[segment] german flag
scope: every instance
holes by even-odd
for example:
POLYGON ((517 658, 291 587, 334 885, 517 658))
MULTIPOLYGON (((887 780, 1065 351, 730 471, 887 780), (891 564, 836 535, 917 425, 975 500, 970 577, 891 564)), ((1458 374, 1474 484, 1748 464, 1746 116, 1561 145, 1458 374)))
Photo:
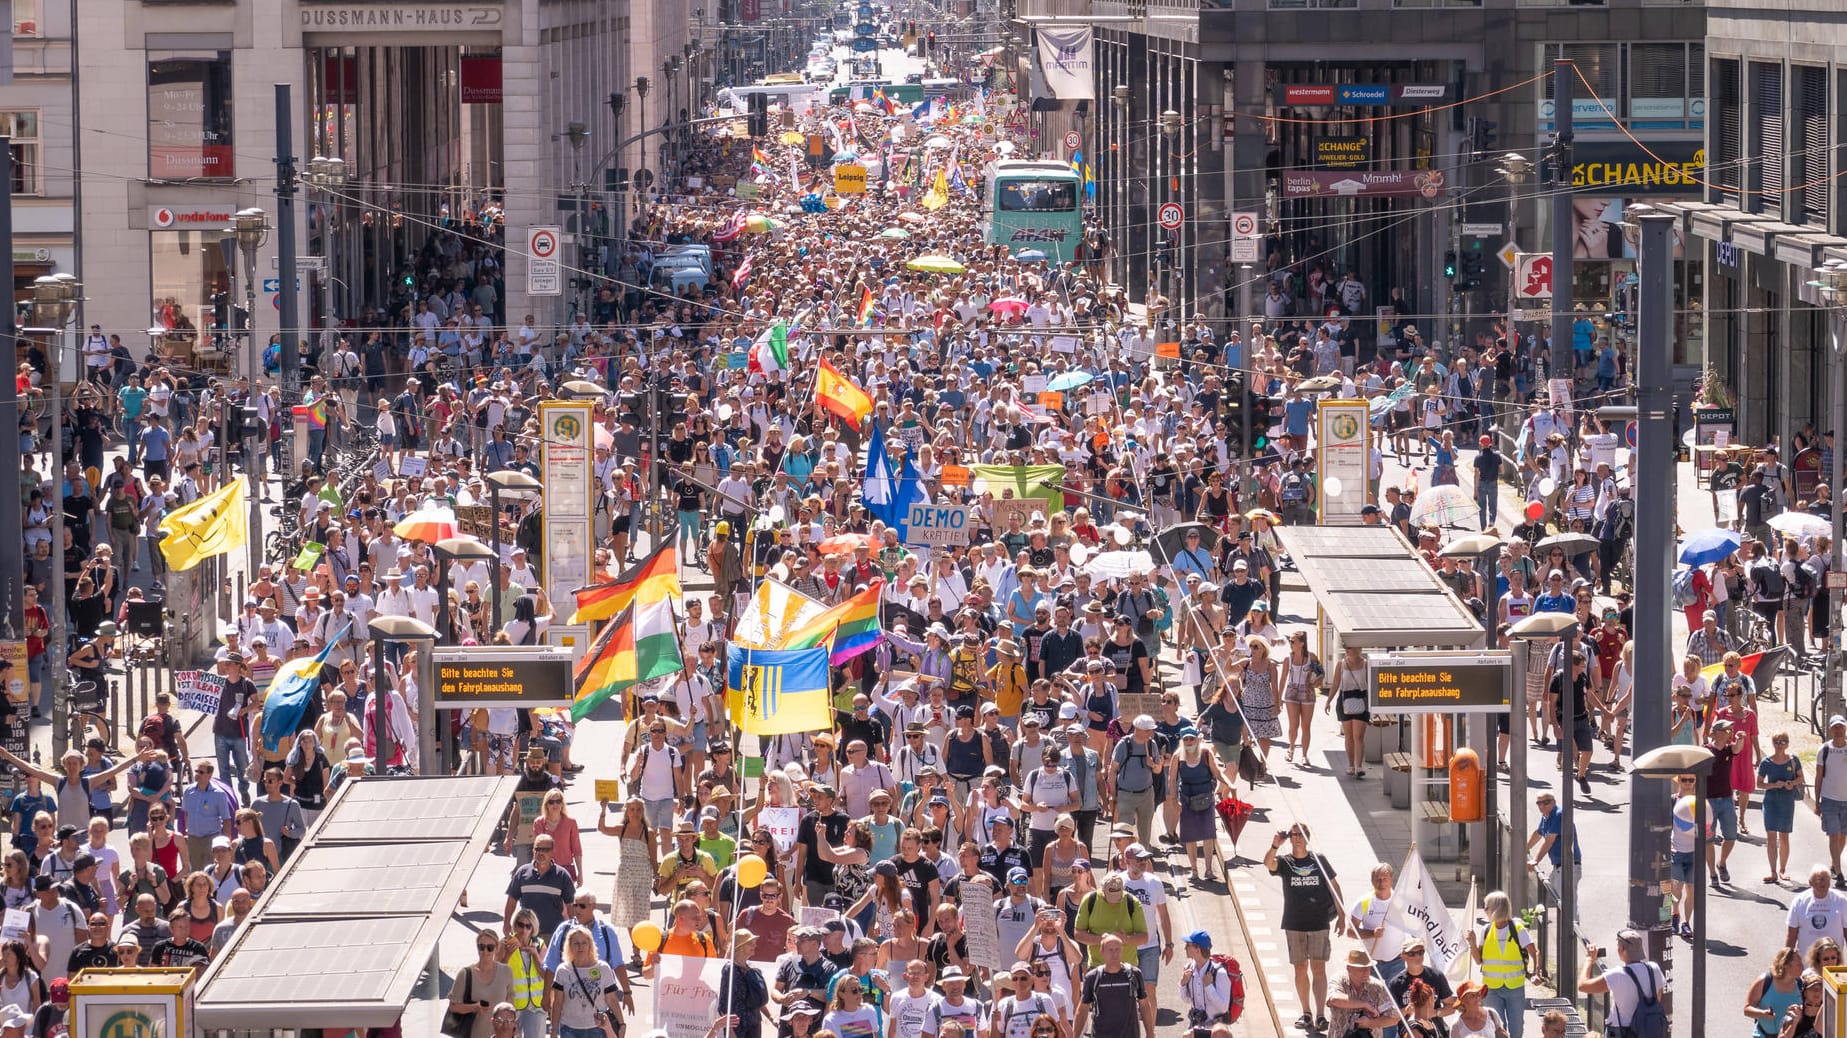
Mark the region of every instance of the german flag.
POLYGON ((638 601, 646 603, 665 599, 678 599, 683 595, 678 575, 678 561, 676 548, 670 543, 665 545, 614 581, 582 588, 575 591, 576 609, 568 622, 573 624, 597 622, 615 617, 632 603, 638 601))

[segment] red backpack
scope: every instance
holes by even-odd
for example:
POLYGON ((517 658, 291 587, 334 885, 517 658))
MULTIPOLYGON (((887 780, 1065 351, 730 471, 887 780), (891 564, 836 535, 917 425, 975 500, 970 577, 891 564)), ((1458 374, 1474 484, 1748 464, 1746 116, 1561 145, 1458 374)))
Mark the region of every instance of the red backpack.
POLYGON ((1227 954, 1215 954, 1210 957, 1211 963, 1224 969, 1229 979, 1230 993, 1229 1004, 1223 1022, 1235 1024, 1240 1018, 1244 1008, 1246 994, 1241 965, 1234 956, 1227 954))

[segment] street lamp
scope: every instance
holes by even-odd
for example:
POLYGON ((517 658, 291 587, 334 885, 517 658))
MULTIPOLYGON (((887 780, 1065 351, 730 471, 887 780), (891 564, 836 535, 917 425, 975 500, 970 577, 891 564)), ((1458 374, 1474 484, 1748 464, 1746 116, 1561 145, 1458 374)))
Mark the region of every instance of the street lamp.
MULTIPOLYGON (((645 76, 637 76, 634 86, 638 101, 638 126, 643 132, 648 129, 646 114, 646 101, 651 88, 650 79, 645 76)), ((631 180, 636 181, 637 200, 645 198, 645 185, 638 181, 647 168, 647 139, 644 135, 640 140, 640 153, 635 172, 631 174, 631 180)))
MULTIPOLYGON (((1834 442, 1828 451, 1831 516, 1831 548, 1829 575, 1843 573, 1843 438, 1847 438, 1847 336, 1843 330, 1843 321, 1847 316, 1847 260, 1832 257, 1816 270, 1817 280, 1807 283, 1817 289, 1830 309, 1830 332, 1834 363, 1834 376, 1832 380, 1829 436, 1834 442)), ((1842 669, 1842 591, 1831 580, 1827 588, 1829 645, 1824 686, 1831 711, 1838 709, 1842 699, 1840 684, 1842 669)))
MULTIPOLYGON (((1183 123, 1179 113, 1171 108, 1163 111, 1158 120, 1158 127, 1165 144, 1162 166, 1167 174, 1162 177, 1167 202, 1177 202, 1180 188, 1178 172, 1180 161, 1177 144, 1183 123)), ((1180 284, 1183 275, 1181 268, 1181 230, 1165 231, 1166 259, 1162 273, 1171 304, 1179 306, 1180 284)))
MULTIPOLYGON (((1579 623, 1573 613, 1543 612, 1529 615, 1511 626, 1510 633, 1514 638, 1524 640, 1554 640, 1563 647, 1564 665, 1562 695, 1560 802, 1562 813, 1560 829, 1560 862, 1557 888, 1560 918, 1557 941, 1558 976, 1563 984, 1575 976, 1576 848, 1573 781, 1576 760, 1575 725, 1579 705, 1577 692, 1579 623)), ((1520 808, 1514 821, 1516 840, 1524 835, 1524 797, 1514 797, 1520 808)))
MULTIPOLYGON (((1705 858, 1707 853, 1706 814, 1704 783, 1716 760, 1712 750, 1700 745, 1663 745, 1633 758, 1630 774, 1638 779, 1649 778, 1673 780, 1689 773, 1696 778, 1699 790, 1694 796, 1694 853, 1693 906, 1694 920, 1692 982, 1692 1035, 1705 1035, 1706 1010, 1703 995, 1707 967, 1706 882, 1705 858)), ((1670 791, 1670 812, 1673 797, 1670 791)))
POLYGON ((539 494, 544 486, 539 480, 518 469, 502 469, 487 473, 485 479, 489 486, 491 506, 490 526, 491 548, 495 566, 491 602, 494 614, 493 622, 496 627, 501 623, 502 571, 504 564, 501 553, 500 521, 501 517, 500 495, 503 491, 528 496, 539 494))
MULTIPOLYGON (((371 717, 361 719, 375 731, 374 744, 375 759, 381 775, 385 772, 392 754, 394 734, 391 729, 389 699, 392 689, 386 680, 385 659, 385 641, 428 641, 433 647, 437 632, 416 618, 407 616, 382 616, 368 622, 368 633, 372 644, 374 678, 372 692, 367 705, 371 717)), ((434 728, 429 722, 434 711, 419 709, 426 695, 433 703, 434 691, 429 682, 418 680, 420 704, 414 708, 406 701, 406 707, 413 710, 413 729, 419 731, 419 760, 422 768, 428 768, 435 747, 421 745, 433 742, 434 728)))
MULTIPOLYGON (((1507 207, 1508 217, 1508 240, 1517 244, 1518 236, 1518 214, 1517 210, 1519 189, 1533 170, 1535 164, 1520 152, 1508 152, 1501 157, 1494 170, 1505 181, 1509 188, 1507 207)), ((1517 294, 1510 290, 1507 303, 1510 337, 1514 331, 1513 318, 1513 305, 1517 294)), ((1514 349, 1517 343, 1510 340, 1507 348, 1514 349)))
MULTIPOLYGON (((616 251, 608 269, 612 271, 625 245, 627 231, 626 178, 617 179, 614 203, 614 224, 612 231, 616 241, 616 251)), ((613 139, 619 152, 624 135, 624 116, 628 101, 626 93, 618 89, 608 95, 607 104, 611 112, 614 124, 614 134, 613 139)), ((616 160, 619 165, 624 159, 618 154, 616 160)))
POLYGON ((249 340, 245 359, 248 380, 251 390, 255 391, 261 371, 260 364, 260 351, 255 347, 254 326, 257 251, 265 245, 271 229, 266 211, 256 206, 240 210, 235 214, 233 228, 238 245, 245 261, 244 285, 246 302, 246 318, 249 340))
POLYGON ((49 510, 52 522, 52 570, 50 578, 49 643, 53 648, 48 654, 49 670, 45 677, 52 689, 54 749, 60 754, 69 748, 68 702, 65 692, 66 665, 66 620, 68 605, 64 544, 65 522, 61 488, 66 464, 63 435, 62 364, 67 350, 62 340, 65 326, 73 317, 83 287, 73 274, 64 273, 37 277, 34 282, 33 298, 37 321, 56 329, 50 354, 50 398, 52 463, 49 510))
MULTIPOLYGON (((1469 560, 1476 564, 1478 574, 1485 585, 1483 626, 1489 649, 1495 649, 1499 593, 1497 573, 1499 554, 1506 542, 1497 535, 1484 532, 1461 537, 1444 546, 1438 556, 1469 560)), ((1526 771, 1526 745, 1524 737, 1509 737, 1509 758, 1510 790, 1516 791, 1524 787, 1526 771)), ((1524 718, 1526 710, 1524 681, 1512 681, 1509 724, 1510 732, 1519 733, 1516 719, 1524 718)), ((1503 848, 1498 837, 1485 840, 1486 854, 1483 873, 1494 878, 1501 875, 1503 848)), ((1484 747, 1491 763, 1488 772, 1492 776, 1498 767, 1500 754, 1496 735, 1490 725, 1483 731, 1484 747)), ((1498 782, 1491 781, 1486 784, 1486 816, 1492 826, 1497 824, 1498 782)), ((1520 884, 1504 884, 1502 889, 1510 889, 1520 884)), ((1524 802, 1517 794, 1511 798, 1517 803, 1524 802)), ((1515 839, 1519 838, 1522 829, 1515 827, 1515 839)), ((1472 720, 1469 734, 1474 735, 1472 720)))
POLYGON ((449 602, 450 582, 449 563, 456 561, 469 562, 486 562, 498 558, 495 550, 474 537, 458 536, 440 540, 432 544, 432 551, 438 561, 437 586, 439 597, 437 628, 439 638, 447 639, 450 631, 450 609, 449 602))
MULTIPOLYGON (((304 179, 310 186, 329 196, 323 207, 336 216, 341 212, 342 202, 340 195, 350 183, 350 173, 347 163, 341 158, 330 156, 318 156, 309 160, 304 179)), ((324 328, 334 328, 333 283, 333 237, 336 220, 326 219, 323 223, 323 236, 322 309, 324 328)))

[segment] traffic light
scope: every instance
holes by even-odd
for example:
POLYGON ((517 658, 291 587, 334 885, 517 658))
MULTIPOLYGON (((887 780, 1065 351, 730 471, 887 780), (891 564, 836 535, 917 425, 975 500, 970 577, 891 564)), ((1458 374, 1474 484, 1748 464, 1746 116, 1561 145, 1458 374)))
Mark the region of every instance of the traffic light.
POLYGON ((1487 275, 1487 256, 1478 249, 1472 249, 1462 254, 1460 273, 1454 287, 1459 291, 1468 291, 1481 287, 1487 275))
POLYGON ((1498 143, 1498 123, 1493 120, 1478 118, 1473 120, 1471 136, 1471 146, 1477 158, 1493 151, 1498 143))
POLYGON ((754 93, 749 96, 748 109, 748 134, 753 137, 767 137, 769 133, 767 106, 767 96, 762 93, 754 93))
POLYGON ((934 31, 930 31, 925 37, 926 49, 926 53, 933 54, 936 43, 936 35, 934 31))
POLYGON ((1446 279, 1453 280, 1457 277, 1459 269, 1458 253, 1454 250, 1447 250, 1444 255, 1444 262, 1443 275, 1446 279))

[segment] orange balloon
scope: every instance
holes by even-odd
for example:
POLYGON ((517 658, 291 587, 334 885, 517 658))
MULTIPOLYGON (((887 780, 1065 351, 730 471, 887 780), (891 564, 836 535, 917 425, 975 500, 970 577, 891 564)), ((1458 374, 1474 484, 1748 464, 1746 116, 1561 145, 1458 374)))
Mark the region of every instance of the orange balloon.
POLYGON ((651 921, 645 921, 635 925, 631 930, 631 935, 634 945, 641 950, 647 952, 655 952, 660 948, 664 935, 659 925, 651 921))

